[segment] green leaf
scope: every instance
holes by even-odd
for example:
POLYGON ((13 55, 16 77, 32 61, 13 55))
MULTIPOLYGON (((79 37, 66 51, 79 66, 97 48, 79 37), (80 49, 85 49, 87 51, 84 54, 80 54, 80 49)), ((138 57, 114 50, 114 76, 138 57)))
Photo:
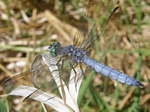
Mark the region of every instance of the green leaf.
POLYGON ((0 112, 7 112, 7 110, 6 106, 4 102, 0 101, 0 112))

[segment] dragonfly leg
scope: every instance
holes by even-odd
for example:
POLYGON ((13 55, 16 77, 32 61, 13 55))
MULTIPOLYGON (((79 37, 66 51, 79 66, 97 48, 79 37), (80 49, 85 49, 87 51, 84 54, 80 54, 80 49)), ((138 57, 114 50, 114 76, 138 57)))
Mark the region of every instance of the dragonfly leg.
POLYGON ((51 64, 52 66, 59 65, 62 60, 64 60, 64 56, 61 56, 57 63, 55 64, 51 64))
POLYGON ((73 63, 73 64, 69 61, 67 62, 71 65, 70 66, 74 72, 75 76, 74 81, 76 90, 77 92, 77 82, 76 77, 77 79, 77 73, 73 66, 75 65, 75 67, 79 64, 77 63, 73 63))
POLYGON ((57 68, 59 69, 52 71, 54 72, 60 70, 62 70, 64 67, 64 59, 65 58, 61 57, 56 64, 57 65, 61 64, 59 63, 62 62, 61 66, 59 67, 61 68, 57 68))
POLYGON ((65 56, 60 57, 60 58, 56 64, 57 66, 60 62, 61 60, 62 62, 62 58, 64 61, 63 57, 65 56))
POLYGON ((54 70, 51 72, 59 71, 57 70, 62 70, 63 69, 64 61, 63 55, 58 61, 57 63, 52 66, 58 65, 57 66, 61 63, 59 62, 62 62, 62 66, 61 64, 60 69, 54 70))
POLYGON ((82 75, 78 78, 77 82, 83 77, 85 73, 83 69, 81 64, 80 63, 80 68, 82 72, 82 75))

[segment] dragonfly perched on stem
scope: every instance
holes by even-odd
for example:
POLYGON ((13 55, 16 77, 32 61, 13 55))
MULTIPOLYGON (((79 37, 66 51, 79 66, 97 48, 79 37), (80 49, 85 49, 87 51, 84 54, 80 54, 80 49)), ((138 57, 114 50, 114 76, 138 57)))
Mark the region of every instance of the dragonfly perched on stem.
MULTIPOLYGON (((37 55, 34 60, 30 71, 28 71, 12 77, 4 81, 4 86, 6 90, 11 91, 17 86, 21 84, 35 87, 38 89, 27 97, 28 98, 33 98, 43 93, 41 91, 47 92, 51 92, 55 89, 62 86, 62 85, 70 83, 75 83, 75 87, 77 84, 83 77, 85 73, 85 71, 87 67, 93 70, 98 73, 108 77, 119 82, 132 86, 144 87, 144 85, 138 81, 124 73, 120 72, 98 62, 91 58, 90 57, 91 52, 93 49, 93 47, 105 28, 106 25, 119 7, 116 7, 112 12, 105 23, 104 24, 99 32, 95 33, 94 32, 94 36, 92 35, 92 31, 87 32, 87 28, 88 26, 86 23, 90 21, 88 18, 91 18, 95 3, 94 0, 89 0, 88 4, 87 9, 84 16, 87 18, 83 20, 83 25, 77 31, 75 35, 74 40, 72 45, 65 46, 63 47, 59 42, 55 42, 51 45, 49 47, 49 54, 47 54, 37 55), (72 72, 76 75, 75 76, 70 78, 70 73, 72 72), (79 75, 78 70, 81 70, 80 74, 79 75), (56 71, 58 75, 55 75, 56 71), (81 32, 84 31, 84 33, 81 32)), ((93 29, 95 25, 93 23, 90 29, 93 29)))

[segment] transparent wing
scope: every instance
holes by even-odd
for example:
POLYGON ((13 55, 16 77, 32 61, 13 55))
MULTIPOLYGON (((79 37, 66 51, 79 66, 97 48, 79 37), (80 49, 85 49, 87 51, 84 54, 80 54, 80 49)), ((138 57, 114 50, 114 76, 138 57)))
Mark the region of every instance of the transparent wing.
MULTIPOLYGON (((90 36, 87 36, 91 33, 88 32, 89 30, 90 25, 89 27, 90 18, 92 17, 92 14, 96 4, 96 1, 94 0, 89 0, 88 3, 86 10, 83 16, 81 24, 78 29, 76 33, 74 38, 73 45, 77 46, 79 48, 85 48, 85 45, 86 47, 89 43, 88 40, 92 40, 90 42, 92 48, 92 45, 95 45, 91 43, 93 43, 93 39, 94 38, 90 38, 90 36), (90 39, 88 39, 89 37, 90 39)), ((88 53, 88 50, 87 51, 88 53)))
POLYGON ((3 85, 7 93, 11 92, 14 89, 18 86, 21 85, 32 86, 38 89, 32 95, 28 96, 31 98, 36 97, 36 96, 41 94, 43 92, 39 92, 42 91, 49 93, 52 93, 54 89, 58 88, 63 85, 66 85, 70 83, 78 83, 76 82, 82 79, 80 78, 84 75, 78 72, 82 69, 78 69, 79 67, 80 66, 73 67, 73 63, 69 63, 66 61, 61 60, 60 61, 61 57, 52 57, 48 54, 44 54, 40 55, 37 55, 34 60, 32 65, 31 70, 24 72, 20 74, 7 79, 4 83, 3 85), (75 73, 75 75, 71 77, 70 76, 71 72, 75 73))
POLYGON ((120 9, 120 7, 116 7, 109 16, 106 21, 102 24, 101 29, 97 31, 96 28, 95 22, 92 20, 93 16, 93 13, 96 7, 97 2, 95 1, 97 0, 89 0, 88 3, 86 11, 84 15, 84 17, 82 21, 81 25, 76 33, 74 38, 74 42, 73 44, 79 48, 85 49, 83 50, 87 52, 87 55, 90 55, 91 51, 92 51, 94 46, 96 42, 101 36, 102 35, 105 28, 109 21, 112 17, 116 11, 116 10, 120 9))
POLYGON ((82 47, 85 51, 90 52, 92 51, 94 46, 99 39, 101 36, 102 38, 102 35, 108 23, 116 11, 117 10, 121 7, 116 7, 112 12, 107 19, 102 25, 100 30, 98 31, 96 31, 96 28, 94 22, 89 31, 83 40, 81 45, 81 49, 82 47))
POLYGON ((11 92, 14 89, 19 85, 33 86, 34 87, 42 89, 41 87, 46 83, 49 81, 47 80, 52 80, 53 77, 52 76, 50 72, 49 74, 49 70, 46 64, 45 64, 41 61, 40 63, 40 60, 35 60, 37 61, 33 60, 37 63, 32 62, 34 63, 31 70, 27 71, 22 73, 9 78, 4 81, 3 85, 7 93, 11 92))

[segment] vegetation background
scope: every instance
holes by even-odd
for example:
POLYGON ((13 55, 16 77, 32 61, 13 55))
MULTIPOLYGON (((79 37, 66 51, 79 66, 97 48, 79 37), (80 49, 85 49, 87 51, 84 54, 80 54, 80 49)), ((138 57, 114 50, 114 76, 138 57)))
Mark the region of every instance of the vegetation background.
MULTIPOLYGON (((95 59, 106 65, 123 72, 141 81, 146 87, 142 89, 128 86, 119 83, 92 71, 86 75, 81 87, 78 100, 80 111, 87 112, 98 112, 96 111, 105 112, 150 112, 150 87, 149 83, 150 75, 150 20, 149 22, 150 14, 150 1, 148 0, 99 0, 95 6, 95 10, 93 20, 96 24, 97 30, 100 29, 101 25, 107 21, 108 16, 113 9, 117 6, 121 6, 121 10, 115 14, 107 26, 104 32, 104 37, 98 41, 93 57, 95 59)), ((2 0, 0 3, 0 81, 1 85, 6 78, 30 69, 31 63, 34 57, 38 53, 43 53, 47 52, 48 46, 55 41, 59 41, 63 45, 68 45, 72 43, 76 30, 81 25, 81 13, 86 9, 87 1, 85 0, 31 0, 2 0)), ((9 96, 8 98, 4 97, 0 99, 0 112, 6 112, 6 108, 13 112, 43 112, 42 105, 38 102, 33 100, 30 102, 22 102, 22 97, 14 96, 9 96)), ((3 94, 3 88, 0 84, 0 93, 3 94)), ((53 111, 49 106, 47 111, 53 111)))

